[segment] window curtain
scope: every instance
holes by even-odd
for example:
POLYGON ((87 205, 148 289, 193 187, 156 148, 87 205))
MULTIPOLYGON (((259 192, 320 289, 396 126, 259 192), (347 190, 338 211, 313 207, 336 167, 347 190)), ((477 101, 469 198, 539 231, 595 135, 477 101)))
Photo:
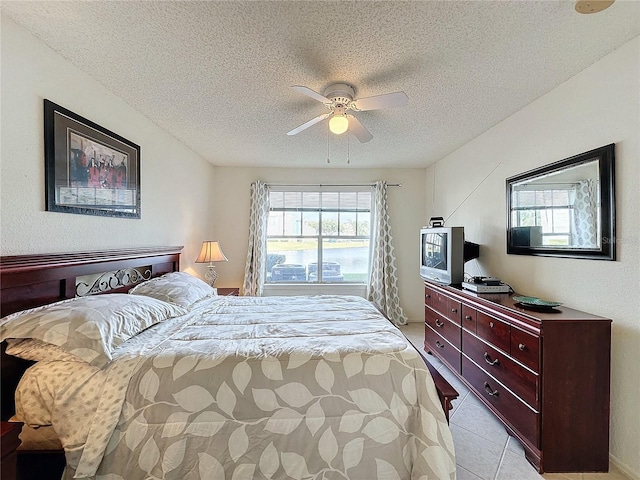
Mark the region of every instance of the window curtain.
POLYGON ((268 192, 268 187, 266 183, 260 181, 256 181, 251 184, 250 205, 249 241, 243 288, 243 295, 250 296, 261 296, 263 292, 265 271, 267 226, 269 209, 268 192))
POLYGON ((396 325, 405 325, 409 322, 400 305, 397 281, 397 271, 387 201, 387 184, 383 181, 377 181, 373 187, 374 201, 374 225, 372 239, 373 244, 372 251, 372 262, 369 286, 368 300, 372 302, 384 315, 396 325))
POLYGON ((573 192, 573 230, 574 236, 572 245, 576 247, 591 248, 598 246, 597 217, 597 194, 592 180, 585 180, 577 182, 573 192))

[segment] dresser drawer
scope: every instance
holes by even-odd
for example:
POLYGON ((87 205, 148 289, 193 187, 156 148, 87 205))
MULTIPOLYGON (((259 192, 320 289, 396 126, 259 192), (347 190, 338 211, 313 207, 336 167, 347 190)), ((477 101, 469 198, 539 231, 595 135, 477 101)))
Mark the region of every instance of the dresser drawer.
POLYGON ((510 337, 510 325, 504 322, 486 314, 478 310, 477 315, 477 325, 476 329, 477 335, 490 344, 502 350, 507 353, 510 353, 510 346, 511 342, 510 337))
POLYGON ((432 307, 433 305, 433 298, 435 294, 435 292, 431 289, 427 287, 425 287, 425 293, 424 298, 425 296, 424 302, 426 306, 428 306, 432 307))
POLYGON ((448 309, 449 297, 438 292, 434 290, 432 301, 432 306, 436 311, 445 316, 448 316, 448 309))
POLYGON ((476 322, 477 310, 474 308, 464 304, 462 304, 462 327, 474 333, 476 332, 476 322))
POLYGON ((540 449, 538 438, 539 413, 533 410, 512 394, 498 381, 481 369, 470 360, 463 356, 462 361, 462 375, 474 388, 482 399, 493 406, 517 431, 533 445, 540 449))
POLYGON ((537 410, 539 407, 539 376, 515 362, 513 359, 502 352, 493 348, 468 332, 463 330, 462 335, 462 352, 470 358, 484 370, 497 379, 523 400, 537 410))
POLYGON ((425 325, 425 348, 426 348, 447 363, 451 369, 459 373, 461 372, 461 356, 460 351, 441 336, 428 325, 425 325))
POLYGON ((432 308, 441 315, 448 318, 451 321, 460 325, 460 321, 462 309, 462 303, 448 296, 432 290, 431 293, 431 303, 430 307, 432 308))
POLYGON ((425 324, 430 326, 435 331, 449 341, 454 346, 458 349, 460 349, 461 343, 461 328, 456 324, 445 317, 425 307, 425 324))
POLYGON ((511 355, 525 365, 537 372, 540 372, 540 338, 537 336, 523 331, 516 328, 511 328, 511 355))
POLYGON ((461 325, 461 318, 462 306, 461 302, 455 300, 450 297, 448 304, 448 310, 447 317, 459 325, 461 325))
POLYGON ((459 325, 461 322, 461 302, 435 291, 434 290, 432 298, 432 308, 442 315, 446 317, 459 325))

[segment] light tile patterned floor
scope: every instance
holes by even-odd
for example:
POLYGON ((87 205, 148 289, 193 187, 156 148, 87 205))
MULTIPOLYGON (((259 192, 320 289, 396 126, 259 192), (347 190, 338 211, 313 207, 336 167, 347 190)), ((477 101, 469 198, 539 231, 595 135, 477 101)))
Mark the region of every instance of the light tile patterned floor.
MULTIPOLYGON (((450 425, 456 450, 457 472, 457 480, 630 480, 612 466, 609 473, 598 473, 538 474, 525 458, 523 449, 518 440, 508 435, 503 426, 487 408, 440 362, 435 357, 428 355, 438 370, 459 393, 458 399, 453 402, 453 409, 450 413, 450 425)), ((400 329, 418 349, 423 350, 424 332, 424 325, 420 323, 412 323, 400 329)))

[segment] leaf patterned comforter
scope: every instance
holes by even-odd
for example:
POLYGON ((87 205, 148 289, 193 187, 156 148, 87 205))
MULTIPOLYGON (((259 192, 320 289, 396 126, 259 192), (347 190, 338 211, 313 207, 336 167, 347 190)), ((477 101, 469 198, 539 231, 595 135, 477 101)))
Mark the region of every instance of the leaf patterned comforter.
POLYGON ((204 300, 187 315, 151 328, 124 344, 105 371, 104 389, 94 419, 87 419, 87 436, 68 458, 65 478, 94 478, 103 480, 162 479, 455 479, 455 459, 452 438, 433 383, 423 360, 397 329, 363 298, 346 296, 313 296, 305 297, 218 297, 204 300))

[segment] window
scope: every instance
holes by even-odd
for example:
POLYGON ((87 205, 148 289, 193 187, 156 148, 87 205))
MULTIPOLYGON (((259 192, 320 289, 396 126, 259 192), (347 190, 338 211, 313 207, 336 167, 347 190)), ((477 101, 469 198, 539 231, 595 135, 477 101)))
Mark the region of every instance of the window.
POLYGON ((512 226, 517 227, 541 227, 541 246, 570 245, 572 236, 573 212, 573 198, 574 185, 530 185, 518 186, 514 189, 512 213, 512 226))
POLYGON ((311 191, 277 191, 272 188, 269 193, 270 210, 268 218, 266 284, 285 283, 348 283, 367 284, 369 276, 371 207, 372 196, 369 187, 362 191, 311 191))

